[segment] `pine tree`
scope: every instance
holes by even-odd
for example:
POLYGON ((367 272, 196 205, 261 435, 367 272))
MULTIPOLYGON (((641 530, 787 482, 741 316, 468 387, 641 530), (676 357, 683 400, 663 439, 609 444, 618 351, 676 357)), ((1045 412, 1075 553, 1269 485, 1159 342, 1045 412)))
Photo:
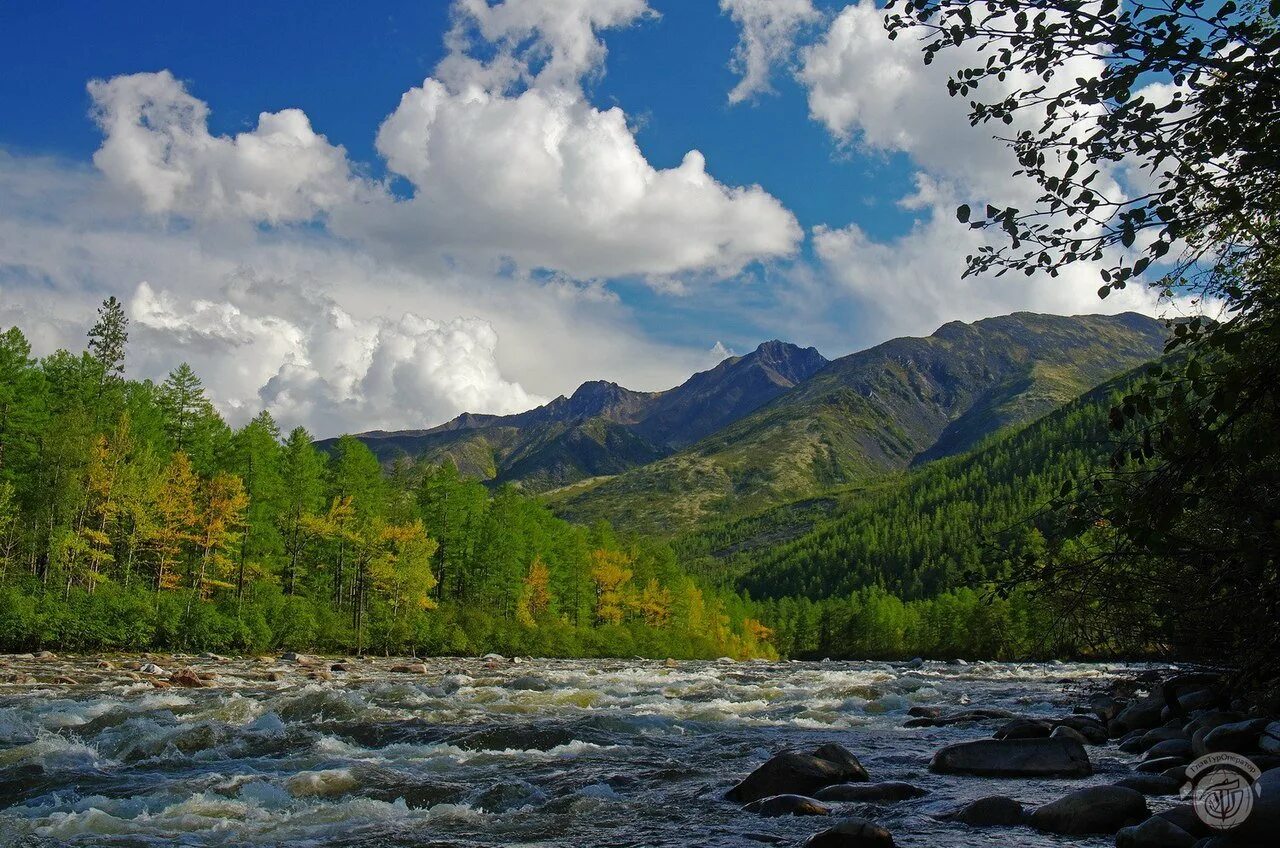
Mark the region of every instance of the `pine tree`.
POLYGON ((98 311, 98 320, 87 333, 89 340, 88 349, 101 368, 101 372, 105 380, 118 380, 123 377, 126 347, 128 339, 128 319, 121 304, 114 295, 104 300, 98 311))

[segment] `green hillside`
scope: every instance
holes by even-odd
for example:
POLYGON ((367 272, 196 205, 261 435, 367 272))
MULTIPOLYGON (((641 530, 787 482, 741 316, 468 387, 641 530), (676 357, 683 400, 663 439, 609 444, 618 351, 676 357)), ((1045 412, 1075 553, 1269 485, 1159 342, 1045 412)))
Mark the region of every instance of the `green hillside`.
POLYGON ((776 504, 804 498, 968 450, 994 433, 1038 418, 1116 374, 1160 355, 1166 333, 1163 323, 1137 314, 1065 317, 1020 313, 966 324, 951 322, 927 338, 898 339, 837 360, 779 398, 677 454, 613 477, 550 493, 547 499, 563 518, 585 523, 605 518, 622 527, 644 533, 671 533, 711 521, 752 514, 776 504))
POLYGON ((1096 469, 1115 447, 1108 426, 1108 411, 1128 378, 1124 377, 1103 386, 1014 433, 996 436, 969 453, 937 461, 863 488, 841 491, 821 499, 783 505, 752 517, 717 524, 683 537, 677 544, 683 559, 697 570, 750 591, 753 597, 805 596, 815 599, 845 595, 867 586, 877 586, 905 599, 930 597, 976 579, 981 582, 1004 578, 1012 564, 1042 549, 1054 519, 1043 510, 1067 479, 1082 479, 1096 469))

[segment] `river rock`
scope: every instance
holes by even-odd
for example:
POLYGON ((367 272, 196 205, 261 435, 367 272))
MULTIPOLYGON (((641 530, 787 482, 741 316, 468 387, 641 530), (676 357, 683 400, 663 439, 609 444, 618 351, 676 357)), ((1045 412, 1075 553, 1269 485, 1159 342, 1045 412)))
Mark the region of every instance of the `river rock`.
POLYGON ((1161 712, 1164 706, 1163 698, 1158 695, 1150 695, 1143 699, 1130 704, 1118 713, 1108 726, 1113 738, 1121 736, 1132 730, 1154 728, 1162 723, 1161 712))
POLYGON ((45 650, 41 650, 31 656, 32 659, 41 660, 48 660, 57 659, 57 655, 53 652, 45 650))
POLYGON ((1167 820, 1155 815, 1139 825, 1123 828, 1116 835, 1116 848, 1193 848, 1197 842, 1196 838, 1167 820))
POLYGON ((1074 740, 1082 745, 1087 744, 1093 744, 1084 735, 1074 728, 1064 725, 1059 725, 1053 729, 1050 738, 1062 738, 1074 740))
POLYGON ((941 706, 925 705, 918 705, 908 708, 907 715, 913 717, 938 718, 942 716, 943 710, 941 706))
POLYGON ((1089 707, 1092 711, 1104 725, 1113 720, 1126 705, 1125 702, 1106 694, 1098 694, 1090 697, 1089 707))
POLYGON ((1178 794, 1183 783, 1163 774, 1135 774, 1116 781, 1114 785, 1126 787, 1150 796, 1165 796, 1178 794))
POLYGON ((1011 826, 1023 823, 1026 817, 1025 810, 1020 802, 1004 796, 988 796, 972 802, 940 817, 945 820, 956 821, 975 827, 1011 826))
POLYGON ((1272 754, 1280 754, 1280 721, 1271 721, 1264 729, 1259 740, 1259 748, 1264 752, 1272 754))
POLYGON ((904 723, 904 727, 924 727, 947 726, 1003 719, 1012 719, 1016 717, 1012 712, 1000 709, 989 709, 981 708, 933 717, 923 716, 911 719, 904 723))
POLYGON ((1050 737, 1053 727, 1048 721, 1020 718, 1011 721, 998 728, 993 735, 995 739, 1016 739, 1045 738, 1050 737))
POLYGON ((504 686, 509 689, 523 691, 546 691, 551 688, 551 684, 544 679, 534 676, 522 676, 511 679, 504 686))
POLYGON ((829 786, 817 791, 813 796, 818 800, 836 802, 894 802, 924 796, 928 791, 924 789, 904 782, 884 782, 880 783, 846 783, 829 786))
POLYGON ((1180 727, 1160 727, 1146 731, 1139 736, 1140 751, 1146 751, 1159 743, 1171 740, 1190 740, 1190 734, 1180 727))
POLYGON ((1162 709, 1161 718, 1167 720, 1180 717, 1196 711, 1213 707, 1221 702, 1221 695, 1217 690, 1209 688, 1202 688, 1178 696, 1176 700, 1176 706, 1168 704, 1162 709))
POLYGON ((924 665, 924 660, 920 657, 916 657, 905 663, 904 667, 908 669, 921 669, 924 665))
POLYGON ((1060 718, 1053 722, 1055 728, 1065 726, 1075 731, 1085 738, 1089 744, 1101 745, 1108 741, 1109 733, 1105 725, 1101 722, 1087 716, 1072 715, 1060 718))
POLYGON ((202 688, 209 685, 206 681, 201 679, 195 671, 189 668, 184 668, 173 672, 169 677, 169 681, 173 684, 187 688, 202 688))
POLYGON ((1160 757, 1142 761, 1135 768, 1136 772, 1148 774, 1162 774, 1171 769, 1178 767, 1184 767, 1191 761, 1191 757, 1179 756, 1170 756, 1168 757, 1160 757))
POLYGON ((1223 752, 1245 753, 1257 749, 1262 734, 1270 722, 1266 719, 1255 719, 1245 721, 1220 725, 1208 731, 1203 738, 1203 746, 1208 753, 1223 752))
POLYGON ((804 844, 804 848, 893 848, 894 841, 890 831, 865 819, 855 817, 845 819, 833 826, 810 837, 804 844))
POLYGON ((929 767, 931 771, 944 774, 967 774, 987 776, 1003 776, 1076 777, 1092 775, 1092 767, 1084 747, 1074 740, 1060 739, 1047 739, 980 740, 955 744, 940 749, 934 756, 929 767))
POLYGON ((144 674, 151 675, 163 675, 166 673, 164 669, 154 663, 149 662, 140 666, 138 671, 144 674))
POLYGON ((399 664, 391 666, 390 671, 394 673, 419 674, 427 674, 427 668, 425 664, 419 663, 412 663, 408 664, 399 664))
POLYGON ((1141 822, 1150 816, 1144 796, 1139 791, 1119 786, 1094 786, 1078 790, 1036 809, 1029 817, 1028 824, 1039 830, 1064 835, 1107 834, 1114 833, 1123 827, 1141 822))
POLYGON ((1264 772, 1254 784, 1255 796, 1253 808, 1249 816, 1239 825, 1230 831, 1231 845, 1241 844, 1252 846, 1274 846, 1277 834, 1280 834, 1280 769, 1264 772))
POLYGON ((1170 757, 1192 757, 1192 743, 1186 739, 1173 738, 1158 742, 1147 750, 1144 755, 1144 761, 1170 757))
POLYGON ((752 801, 744 806, 744 810, 766 817, 777 817, 790 815, 801 816, 825 816, 830 814, 830 809, 813 798, 791 794, 781 794, 752 801))
POLYGON ((820 747, 812 753, 786 752, 773 756, 725 794, 727 799, 741 803, 747 803, 774 795, 789 794, 809 795, 824 787, 842 783, 867 781, 869 777, 855 756, 838 745, 831 744, 820 747))
POLYGON ((64 675, 60 675, 53 678, 51 682, 60 685, 77 685, 78 681, 70 676, 64 675))
POLYGON ((1203 838, 1211 835, 1216 832, 1201 820, 1190 804, 1182 804, 1157 812, 1156 817, 1164 819, 1184 831, 1197 838, 1203 838))

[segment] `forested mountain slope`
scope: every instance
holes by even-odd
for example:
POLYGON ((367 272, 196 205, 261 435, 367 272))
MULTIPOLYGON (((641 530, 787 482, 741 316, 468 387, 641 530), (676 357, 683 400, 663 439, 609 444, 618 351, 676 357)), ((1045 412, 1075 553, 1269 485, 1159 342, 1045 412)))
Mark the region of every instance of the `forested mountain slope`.
POLYGON ((1067 479, 1082 479, 1101 466, 1115 446, 1108 425, 1108 411, 1131 377, 1125 374, 1014 433, 995 436, 971 452, 930 463, 863 488, 835 493, 825 499, 781 506, 757 516, 716 525, 684 537, 678 544, 683 560, 700 570, 749 590, 753 597, 805 596, 816 599, 847 594, 863 587, 878 586, 904 599, 930 597, 963 584, 969 578, 992 581, 1006 575, 1011 564, 1043 550, 1044 538, 1054 518, 1043 510, 1067 479))
MULTIPOLYGON (((515 482, 534 492, 597 476, 617 474, 665 456, 741 418, 811 376, 828 362, 814 349, 771 340, 745 356, 727 358, 713 369, 695 374, 682 385, 663 392, 635 392, 606 381, 585 382, 571 397, 560 397, 543 406, 517 415, 500 416, 464 414, 439 427, 418 431, 374 432, 357 435, 385 463, 401 456, 438 463, 450 458, 464 476, 500 483, 515 482)), ((333 439, 320 444, 331 449, 333 439)))
POLYGON ((718 518, 742 515, 964 451, 1005 428, 1036 419, 1110 377, 1159 356, 1167 333, 1163 322, 1132 313, 1115 316, 1057 316, 1019 313, 965 324, 953 321, 926 338, 902 338, 838 359, 789 392, 677 454, 614 477, 553 493, 549 498, 557 512, 572 521, 589 522, 603 518, 635 531, 667 533, 718 518))

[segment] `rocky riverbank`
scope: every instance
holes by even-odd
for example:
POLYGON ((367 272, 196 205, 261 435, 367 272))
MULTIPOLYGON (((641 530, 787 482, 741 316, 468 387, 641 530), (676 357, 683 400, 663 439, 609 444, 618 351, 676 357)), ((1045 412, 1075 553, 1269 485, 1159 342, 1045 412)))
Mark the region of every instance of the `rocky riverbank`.
MULTIPOLYGON (((1161 677, 1153 674, 1115 682, 1057 718, 1022 717, 1003 709, 973 708, 955 711, 923 706, 909 708, 905 728, 997 725, 990 737, 951 744, 936 750, 928 770, 956 778, 1082 778, 1094 774, 1089 750, 1112 749, 1132 756, 1132 773, 1110 783, 1080 788, 1032 808, 1017 799, 1015 782, 1010 795, 990 795, 934 815, 963 828, 1020 827, 1064 837, 1113 836, 1117 848, 1259 848, 1280 843, 1280 721, 1231 699, 1218 674, 1200 672, 1161 677)), ((834 742, 808 752, 785 751, 769 759, 726 793, 726 799, 744 804, 743 811, 763 816, 840 816, 840 822, 809 837, 805 848, 892 848, 893 834, 866 815, 848 815, 850 803, 863 805, 861 812, 874 814, 875 806, 927 795, 925 788, 899 782, 876 783, 855 754, 834 742)))

